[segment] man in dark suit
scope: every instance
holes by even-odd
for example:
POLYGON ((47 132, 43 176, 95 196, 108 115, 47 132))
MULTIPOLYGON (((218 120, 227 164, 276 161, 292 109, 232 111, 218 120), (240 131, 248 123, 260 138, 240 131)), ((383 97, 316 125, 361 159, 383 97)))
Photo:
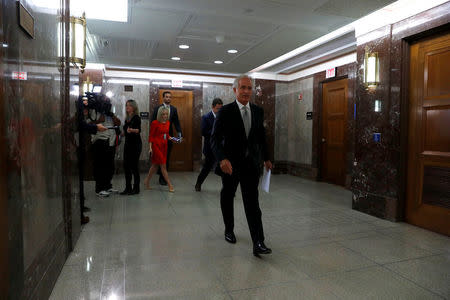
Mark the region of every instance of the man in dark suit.
MULTIPOLYGON (((170 121, 169 135, 173 137, 173 125, 178 133, 178 136, 181 140, 182 132, 178 115, 176 107, 170 105, 172 96, 171 92, 165 91, 163 94, 163 103, 155 108, 154 113, 153 111, 152 121, 157 119, 158 111, 160 107, 166 107, 169 111, 169 123, 170 121)), ((167 157, 166 167, 168 172, 169 169, 169 164, 170 156, 173 144, 173 142, 169 140, 168 142, 167 157)), ((162 185, 167 185, 167 183, 163 177, 160 170, 158 170, 159 178, 159 183, 162 185)))
POLYGON ((211 170, 216 160, 211 148, 210 139, 211 134, 216 116, 219 110, 222 108, 223 104, 222 100, 219 98, 214 98, 212 104, 212 111, 202 116, 201 126, 202 134, 204 138, 203 154, 205 155, 205 161, 202 169, 197 179, 195 187, 195 191, 201 191, 201 186, 211 170))
POLYGON ((272 165, 269 159, 265 134, 263 109, 249 102, 253 92, 253 81, 248 75, 241 75, 233 82, 233 90, 236 96, 236 101, 226 105, 219 111, 214 126, 211 138, 211 145, 219 165, 217 170, 222 176, 222 187, 220 199, 223 218, 225 226, 225 241, 236 244, 236 238, 234 234, 234 216, 233 201, 238 184, 240 183, 245 212, 253 243, 253 255, 271 254, 271 249, 264 244, 264 235, 258 198, 258 189, 259 179, 262 173, 263 163, 267 169, 271 169, 272 165))

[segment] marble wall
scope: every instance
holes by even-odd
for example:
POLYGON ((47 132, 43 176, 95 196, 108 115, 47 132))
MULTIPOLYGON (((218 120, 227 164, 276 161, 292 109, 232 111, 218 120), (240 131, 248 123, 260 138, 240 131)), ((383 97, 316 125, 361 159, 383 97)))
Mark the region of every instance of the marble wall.
POLYGON ((408 62, 409 44, 415 40, 441 32, 448 28, 450 17, 450 1, 439 6, 394 24, 376 30, 358 38, 357 55, 357 81, 356 86, 357 108, 357 115, 355 127, 355 159, 356 165, 353 169, 351 186, 353 193, 353 208, 378 217, 393 220, 402 220, 404 216, 406 181, 406 155, 402 154, 407 152, 408 121, 408 86, 409 66, 408 62), (366 50, 378 52, 380 61, 380 84, 374 89, 367 89, 363 82, 363 75, 364 55, 366 50), (374 100, 382 100, 382 112, 374 112, 374 100), (381 132, 381 142, 375 143, 373 139, 373 132, 381 132))
POLYGON ((312 163, 312 120, 306 120, 306 113, 313 110, 313 77, 301 79, 286 83, 278 82, 276 85, 276 102, 275 109, 276 113, 275 124, 275 161, 280 162, 290 162, 310 166, 312 163), (299 94, 302 94, 303 100, 298 100, 299 94))
POLYGON ((202 108, 201 115, 208 113, 211 109, 212 102, 214 98, 218 98, 222 99, 223 103, 226 104, 233 102, 235 99, 235 95, 231 86, 233 85, 208 83, 203 83, 203 103, 202 108))
MULTIPOLYGON (((18 26, 17 1, 1 1, 2 22, 1 39, 8 46, 2 48, 2 85, 3 95, 1 104, 3 113, 0 117, 5 125, 0 134, 6 138, 2 147, 6 147, 7 157, 0 162, 0 168, 7 168, 7 183, 9 254, 9 299, 38 297, 43 299, 48 295, 68 252, 64 221, 64 209, 62 175, 62 133, 61 129, 62 105, 64 86, 62 71, 59 67, 57 49, 59 38, 57 31, 58 25, 58 12, 42 12, 29 1, 19 1, 33 14, 35 21, 35 36, 33 40, 18 26), (27 80, 19 80, 12 76, 13 72, 27 72, 27 80)), ((61 1, 55 0, 50 3, 55 7, 60 7, 61 1)))

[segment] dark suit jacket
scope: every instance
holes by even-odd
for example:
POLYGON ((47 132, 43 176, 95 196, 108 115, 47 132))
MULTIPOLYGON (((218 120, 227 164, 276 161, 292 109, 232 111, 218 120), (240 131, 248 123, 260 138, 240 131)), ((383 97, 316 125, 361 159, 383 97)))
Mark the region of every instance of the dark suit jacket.
MULTIPOLYGON (((169 133, 170 136, 173 136, 173 126, 175 126, 175 128, 180 135, 182 135, 182 132, 180 124, 176 107, 170 105, 170 113, 169 120, 170 124, 169 133)), ((160 107, 164 105, 162 104, 158 106, 157 106, 154 111, 153 113, 152 120, 153 121, 157 119, 157 114, 160 107)))
POLYGON ((214 115, 211 111, 209 113, 202 116, 201 125, 201 129, 202 135, 204 138, 203 155, 208 156, 214 155, 211 148, 210 138, 212 132, 215 119, 214 115))
POLYGON ((261 175, 263 168, 263 161, 269 160, 269 156, 266 142, 265 129, 263 125, 264 119, 264 113, 262 108, 250 103, 251 115, 251 127, 248 138, 247 138, 239 107, 235 101, 222 107, 218 114, 214 124, 213 131, 211 137, 211 146, 215 156, 219 162, 226 158, 231 162, 233 169, 233 174, 238 173, 243 165, 246 160, 250 160, 251 164, 258 176, 261 175), (246 158, 247 148, 248 150, 248 155, 246 158))

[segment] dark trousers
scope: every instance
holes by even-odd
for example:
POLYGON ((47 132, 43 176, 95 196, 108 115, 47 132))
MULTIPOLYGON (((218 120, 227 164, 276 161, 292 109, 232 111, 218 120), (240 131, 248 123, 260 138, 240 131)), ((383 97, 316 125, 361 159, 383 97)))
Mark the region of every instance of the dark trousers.
POLYGON ((139 187, 140 182, 139 163, 139 159, 142 149, 142 143, 134 144, 127 144, 126 142, 124 149, 124 166, 126 185, 126 190, 131 190, 132 178, 134 175, 134 185, 139 187))
POLYGON ((262 221, 261 217, 262 215, 259 205, 258 195, 259 172, 252 167, 250 162, 246 162, 237 170, 233 169, 233 175, 222 175, 222 186, 220 202, 226 232, 232 232, 234 229, 234 198, 238 184, 240 184, 242 193, 244 208, 249 228, 253 243, 260 241, 264 241, 264 235, 262 221))
POLYGON ((109 148, 110 148, 109 144, 109 140, 98 140, 93 144, 94 162, 94 178, 96 183, 95 188, 96 193, 109 189, 110 182, 109 182, 111 170, 109 148))
MULTIPOLYGON (((167 171, 169 171, 169 166, 170 156, 173 145, 174 144, 170 141, 168 141, 167 157, 166 166, 167 171)), ((159 174, 160 179, 158 180, 162 181, 166 181, 165 180, 162 175, 161 170, 159 167, 158 170, 157 174, 159 174)))
POLYGON ((202 169, 197 179, 197 180, 196 184, 201 186, 213 167, 216 161, 214 155, 206 155, 205 157, 205 161, 202 169))

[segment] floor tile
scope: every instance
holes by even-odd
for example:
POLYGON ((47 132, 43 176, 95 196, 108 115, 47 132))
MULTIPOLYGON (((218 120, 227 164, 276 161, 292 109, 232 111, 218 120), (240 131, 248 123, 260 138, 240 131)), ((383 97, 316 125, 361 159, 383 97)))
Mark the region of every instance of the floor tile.
POLYGON ((450 254, 440 255, 405 261, 386 265, 385 267, 407 278, 421 286, 426 288, 446 298, 450 298, 450 254))
POLYGON ((287 256, 294 264, 297 270, 301 271, 307 274, 311 277, 316 277, 325 275, 334 272, 345 271, 362 268, 375 265, 375 263, 359 254, 336 243, 328 243, 324 244, 319 244, 302 247, 288 248, 282 250, 282 253, 287 255, 287 256))
POLYGON ((410 281, 387 270, 379 266, 347 272, 336 273, 320 279, 317 281, 322 285, 326 285, 332 293, 343 299, 399 299, 403 299, 407 300, 412 299, 442 299, 441 297, 416 285, 410 281))
POLYGON ((432 253, 426 250, 418 248, 411 244, 407 244, 401 241, 388 236, 380 235, 374 235, 367 237, 353 240, 339 241, 338 243, 355 251, 380 264, 382 264, 404 260, 409 259, 422 257, 431 255, 432 253))

